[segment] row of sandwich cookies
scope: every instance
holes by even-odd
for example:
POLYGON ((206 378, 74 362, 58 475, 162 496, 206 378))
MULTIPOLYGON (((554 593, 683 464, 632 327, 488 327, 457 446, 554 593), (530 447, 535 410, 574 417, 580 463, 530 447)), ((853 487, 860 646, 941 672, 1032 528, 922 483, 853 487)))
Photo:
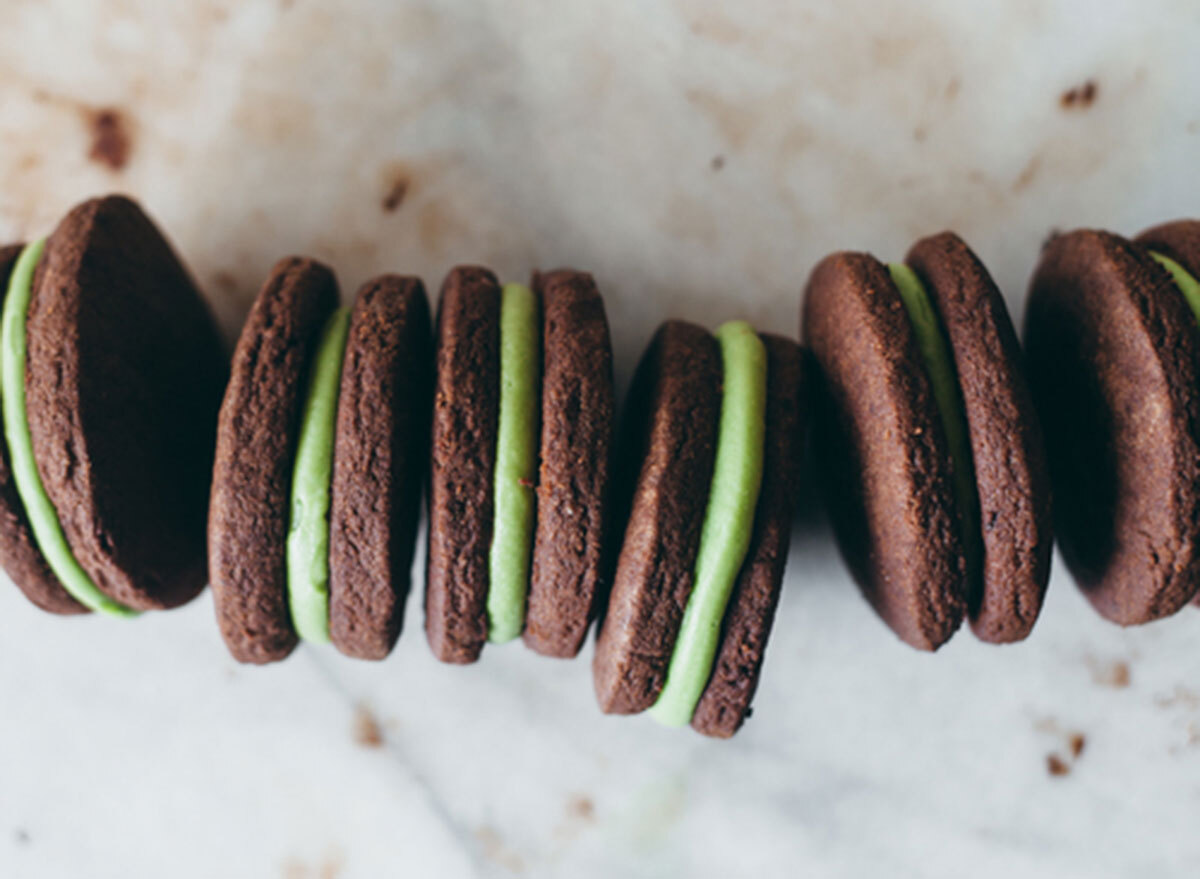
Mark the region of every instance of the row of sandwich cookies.
POLYGON ((281 261, 259 292, 229 366, 203 299, 165 238, 132 200, 112 196, 75 207, 46 240, 0 250, 5 294, 0 332, 0 370, 5 440, 0 465, 0 561, 34 604, 57 613, 99 610, 120 616, 183 604, 211 578, 220 629, 235 657, 256 663, 284 658, 302 637, 366 659, 386 657, 401 630, 422 493, 430 507, 424 626, 436 656, 451 663, 476 660, 485 642, 518 638, 547 656, 577 655, 594 618, 601 618, 593 671, 601 707, 729 736, 748 714, 782 581, 806 421, 812 420, 820 480, 843 556, 870 603, 905 642, 934 650, 966 619, 983 640, 1006 643, 1027 637, 1039 613, 1049 570, 1052 488, 1066 562, 1101 614, 1126 625, 1172 614, 1196 594, 1200 456, 1193 390, 1200 377, 1200 225, 1187 220, 1154 228, 1133 241, 1085 229, 1050 241, 1034 278, 1026 321, 1028 370, 1001 294, 976 256, 951 232, 918 241, 903 262, 886 265, 863 253, 835 253, 816 267, 805 290, 801 331, 807 349, 733 321, 712 332, 675 320, 661 326, 637 369, 615 442, 611 352, 603 304, 591 276, 565 269, 504 286, 485 268, 459 267, 444 282, 435 328, 420 280, 388 275, 369 281, 345 309, 330 270, 302 257, 281 261))
MULTIPOLYGON (((801 356, 798 345, 734 320, 712 333, 674 321, 663 326, 638 372, 632 397, 653 411, 628 415, 630 445, 615 453, 611 351, 602 300, 590 275, 566 270, 536 275, 530 285, 502 284, 479 266, 454 269, 443 286, 432 346, 424 293, 417 279, 383 278, 368 282, 349 311, 339 310, 332 273, 308 259, 280 262, 257 298, 239 341, 220 418, 209 523, 210 568, 220 629, 236 658, 254 663, 283 659, 299 640, 329 641, 349 656, 382 659, 396 641, 408 583, 422 470, 411 462, 429 461, 425 634, 439 660, 462 663, 477 659, 484 644, 522 637, 531 648, 551 656, 575 656, 602 603, 608 608, 597 671, 598 692, 610 687, 640 643, 654 638, 662 647, 654 714, 665 721, 729 735, 745 715, 759 666, 745 657, 765 644, 782 578, 799 458, 801 356), (614 562, 605 542, 616 522, 614 504, 629 511, 611 601, 602 587, 614 562), (673 546, 657 571, 639 556, 648 544, 640 529, 673 546), (410 358, 400 365, 378 352, 410 358), (676 487, 666 491, 663 465, 676 487)), ((605 701, 610 711, 634 711, 632 704, 605 701)))

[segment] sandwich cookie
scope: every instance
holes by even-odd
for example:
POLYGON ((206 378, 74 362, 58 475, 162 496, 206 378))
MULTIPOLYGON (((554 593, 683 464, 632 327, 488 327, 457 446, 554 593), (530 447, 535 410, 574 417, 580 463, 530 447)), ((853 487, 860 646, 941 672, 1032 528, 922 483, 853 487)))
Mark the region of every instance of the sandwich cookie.
POLYGON ((920 650, 935 650, 951 637, 966 615, 976 636, 991 643, 1015 642, 1028 636, 1039 614, 1048 578, 1052 540, 1049 481, 1039 425, 1024 374, 1020 349, 1003 298, 980 261, 959 237, 948 232, 917 241, 903 263, 884 265, 868 254, 844 252, 828 256, 813 270, 805 294, 801 329, 818 371, 816 446, 826 501, 841 553, 868 601, 901 639, 920 650))
POLYGON ((425 608, 427 638, 436 657, 444 662, 465 663, 476 661, 486 641, 502 643, 523 635, 527 647, 547 656, 572 657, 579 651, 594 613, 602 575, 613 409, 611 344, 602 299, 590 274, 567 270, 535 274, 531 286, 501 283, 484 267, 458 267, 449 274, 442 288, 437 330, 425 608))
POLYGON ((1178 221, 1155 227, 1130 240, 1104 231, 1080 230, 1056 236, 1046 244, 1031 284, 1024 330, 1030 378, 1044 425, 1057 502, 1055 511, 1064 559, 1082 590, 1103 617, 1125 626, 1169 616, 1194 597, 1200 584, 1200 306, 1200 221, 1178 221))
POLYGON ((71 210, 48 238, 0 250, 0 290, 5 291, 0 322, 0 386, 4 436, 0 448, 0 563, 27 597, 41 609, 62 615, 97 611, 120 617, 177 606, 197 595, 206 582, 203 526, 212 456, 211 439, 225 374, 225 358, 215 325, 189 274, 153 222, 128 198, 113 196, 89 200, 71 210))
POLYGON ((688 725, 709 736, 730 737, 749 714, 782 582, 799 469, 803 410, 804 367, 798 344, 774 335, 759 335, 744 321, 727 322, 713 334, 686 322, 670 321, 660 327, 637 368, 627 401, 620 454, 621 484, 630 492, 617 503, 626 526, 592 668, 598 702, 605 713, 629 714, 646 710, 667 725, 688 725))
POLYGON ((408 591, 427 447, 432 351, 429 310, 422 282, 415 278, 386 275, 367 282, 359 291, 353 308, 338 308, 338 288, 331 270, 314 261, 293 256, 277 264, 257 297, 238 342, 219 419, 209 521, 209 565, 219 629, 233 656, 241 662, 264 663, 285 658, 301 639, 332 643, 343 654, 364 659, 386 658, 399 636, 408 591))

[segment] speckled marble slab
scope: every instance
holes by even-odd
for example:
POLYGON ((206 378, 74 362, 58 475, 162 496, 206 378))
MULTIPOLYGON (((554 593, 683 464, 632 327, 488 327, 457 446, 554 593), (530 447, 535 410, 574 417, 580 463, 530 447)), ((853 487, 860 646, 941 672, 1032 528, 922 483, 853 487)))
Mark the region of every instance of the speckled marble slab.
MULTIPOLYGON (((510 279, 562 264, 594 271, 606 295, 622 383, 659 319, 676 315, 712 325, 734 315, 795 335, 801 287, 812 264, 829 250, 860 247, 896 259, 917 236, 952 226, 980 252, 1018 315, 1040 243, 1052 229, 1087 224, 1131 232, 1166 218, 1200 214, 1200 15, 1192 0, 838 2, 606 2, 199 2, 6 0, 0 16, 0 240, 38 235, 82 197, 114 189, 134 193, 172 234, 232 339, 268 266, 291 251, 330 261, 347 291, 380 270, 420 273, 435 290, 451 264, 482 260, 510 279)), ((41 616, 10 587, 0 590, 0 877, 194 877, 559 876, 1166 877, 1200 873, 1200 616, 1193 610, 1136 631, 1105 625, 1057 569, 1042 620, 1028 643, 995 649, 962 634, 934 657, 904 648, 872 614, 845 575, 825 524, 807 496, 753 721, 728 744, 596 711, 587 663, 544 660, 516 645, 490 648, 473 668, 439 666, 422 638, 418 597, 395 655, 383 664, 358 663, 309 647, 276 668, 239 668, 223 651, 207 594, 185 609, 132 623, 41 616)))

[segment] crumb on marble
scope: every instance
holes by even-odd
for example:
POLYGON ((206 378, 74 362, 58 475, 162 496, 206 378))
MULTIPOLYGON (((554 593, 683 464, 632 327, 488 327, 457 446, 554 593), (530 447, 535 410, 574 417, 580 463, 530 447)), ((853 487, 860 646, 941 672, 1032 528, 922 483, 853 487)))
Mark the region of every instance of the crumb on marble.
POLYGON ((596 818, 594 801, 590 796, 576 793, 568 797, 564 805, 563 816, 553 829, 553 837, 562 842, 568 842, 572 840, 595 824, 596 818))
POLYGON ((116 108, 105 107, 86 111, 91 140, 88 156, 92 161, 105 166, 115 173, 122 170, 128 162, 132 146, 132 141, 129 125, 123 113, 116 108))
MULTIPOLYGON (((1086 748, 1087 738, 1084 732, 1064 727, 1055 717, 1048 715, 1034 718, 1033 723, 1034 729, 1039 733, 1057 738, 1063 743, 1069 756, 1069 761, 1056 752, 1047 756, 1048 763, 1052 759, 1063 766, 1066 771, 1070 770, 1070 765, 1078 760, 1086 748)), ((1050 769, 1051 774, 1063 774, 1050 769)))
POLYGON ((410 180, 406 174, 398 174, 393 177, 381 203, 382 210, 386 213, 394 213, 403 203, 410 187, 410 180))
POLYGON ((1049 753, 1046 758, 1046 766, 1048 774, 1053 777, 1061 777, 1070 774, 1070 765, 1056 753, 1049 753))
POLYGON ((710 167, 713 172, 719 172, 724 168, 726 161, 725 156, 718 154, 713 157, 710 162, 710 167))
POLYGON ((951 101, 955 99, 961 91, 962 82, 960 76, 953 76, 947 83, 944 90, 944 96, 947 101, 951 101))
POLYGON ((380 748, 384 742, 384 736, 382 727, 378 719, 369 707, 364 704, 359 704, 355 710, 353 725, 353 738, 358 745, 368 748, 380 748))
POLYGON ((592 822, 595 818, 595 808, 593 800, 589 796, 577 794, 569 798, 566 804, 566 814, 570 818, 586 822, 592 822))
POLYGON ((488 825, 482 825, 475 830, 474 835, 480 845, 485 858, 512 873, 520 873, 524 871, 525 867, 523 860, 518 854, 507 847, 499 833, 492 827, 488 825))
POLYGON ((1086 109, 1094 103, 1098 94, 1098 83, 1093 79, 1089 79, 1080 85, 1071 88, 1061 94, 1059 104, 1064 109, 1086 109))
POLYGON ((1086 737, 1084 733, 1080 732, 1074 732, 1069 735, 1068 740, 1069 749, 1072 757, 1077 759, 1081 756, 1086 746, 1086 737))

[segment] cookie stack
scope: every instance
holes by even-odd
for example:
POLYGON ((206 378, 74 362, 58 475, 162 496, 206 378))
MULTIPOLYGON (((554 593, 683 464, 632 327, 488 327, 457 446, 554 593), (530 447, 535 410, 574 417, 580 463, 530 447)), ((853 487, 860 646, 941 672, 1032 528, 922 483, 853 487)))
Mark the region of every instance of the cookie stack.
POLYGON ((370 280, 359 291, 352 308, 338 308, 338 288, 332 271, 315 261, 293 257, 277 264, 258 295, 238 341, 217 428, 208 529, 209 568, 219 628, 234 658, 260 664, 285 658, 301 639, 332 643, 344 655, 378 660, 389 654, 399 634, 408 590, 427 446, 430 373, 429 311, 423 286, 418 279, 389 275, 370 280))
POLYGON ((120 616, 181 605, 195 596, 206 583, 204 524, 217 411, 226 377, 226 358, 211 316, 186 270, 163 236, 135 203, 121 196, 88 201, 70 211, 48 238, 0 250, 0 288, 5 290, 0 328, 0 393, 3 403, 4 441, 0 445, 0 561, 14 582, 35 605, 53 613, 76 614, 94 611, 120 616))
POLYGON ((980 639, 1000 643, 1025 639, 1039 614, 1049 574, 1052 539, 1049 480, 1037 416, 1023 370, 1018 342, 1003 299, 982 263, 957 235, 946 233, 916 242, 903 262, 885 265, 866 253, 837 253, 815 267, 806 289, 802 328, 820 375, 817 451, 828 508, 843 556, 868 601, 901 639, 919 649, 934 650, 947 641, 966 617, 980 639))

